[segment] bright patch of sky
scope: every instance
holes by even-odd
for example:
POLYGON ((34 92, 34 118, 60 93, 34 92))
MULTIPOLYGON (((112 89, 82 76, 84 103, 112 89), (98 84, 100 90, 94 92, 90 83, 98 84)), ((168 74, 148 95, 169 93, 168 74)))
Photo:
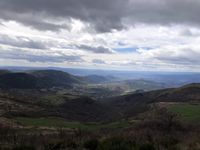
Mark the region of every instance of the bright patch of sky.
POLYGON ((134 52, 139 48, 131 47, 125 47, 123 48, 115 48, 112 50, 118 51, 116 52, 127 53, 134 52))

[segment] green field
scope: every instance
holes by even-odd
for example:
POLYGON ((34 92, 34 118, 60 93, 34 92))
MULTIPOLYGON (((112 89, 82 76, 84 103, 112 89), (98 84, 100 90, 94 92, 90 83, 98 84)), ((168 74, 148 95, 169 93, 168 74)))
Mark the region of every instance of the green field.
POLYGON ((200 122, 200 104, 176 104, 168 106, 169 110, 172 112, 179 114, 182 119, 186 121, 196 121, 200 122))
POLYGON ((122 121, 118 122, 114 122, 105 124, 95 123, 89 123, 71 122, 64 120, 66 119, 60 118, 51 117, 47 118, 32 118, 22 117, 18 117, 13 119, 20 124, 24 126, 42 127, 47 127, 64 128, 76 129, 91 130, 95 130, 105 128, 123 128, 132 126, 134 123, 135 122, 122 121))

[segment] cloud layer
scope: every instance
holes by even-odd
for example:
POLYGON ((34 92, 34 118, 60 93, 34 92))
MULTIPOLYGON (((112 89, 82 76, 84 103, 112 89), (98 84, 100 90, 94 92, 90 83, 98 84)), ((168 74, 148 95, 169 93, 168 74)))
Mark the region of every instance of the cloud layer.
MULTIPOLYGON (((0 0, 0 60, 22 60, 34 64, 35 62, 46 63, 53 65, 58 65, 66 67, 71 65, 95 68, 96 67, 107 68, 145 70, 177 70, 177 68, 182 68, 187 71, 200 71, 200 62, 198 58, 200 57, 200 21, 199 17, 200 11, 200 0, 104 0, 98 1, 92 0, 0 0)), ((6 65, 1 62, 1 65, 6 65)))

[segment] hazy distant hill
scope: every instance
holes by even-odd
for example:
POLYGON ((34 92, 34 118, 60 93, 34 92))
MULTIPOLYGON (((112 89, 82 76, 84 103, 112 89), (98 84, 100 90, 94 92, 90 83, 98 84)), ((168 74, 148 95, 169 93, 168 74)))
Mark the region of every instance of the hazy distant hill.
POLYGON ((93 75, 87 75, 89 76, 85 76, 84 78, 87 82, 92 83, 97 83, 95 84, 108 82, 110 81, 113 81, 117 78, 112 76, 107 76, 93 75))
POLYGON ((15 66, 11 67, 6 66, 4 67, 0 67, 0 69, 5 70, 13 71, 22 72, 29 70, 57 70, 69 73, 76 76, 88 76, 92 75, 105 76, 103 77, 109 76, 113 76, 119 79, 125 80, 134 79, 141 79, 154 81, 164 83, 169 87, 176 87, 181 86, 187 84, 200 82, 200 73, 198 72, 165 72, 141 71, 136 71, 116 70, 106 70, 98 69, 72 68, 68 68, 48 67, 13 67, 15 66))

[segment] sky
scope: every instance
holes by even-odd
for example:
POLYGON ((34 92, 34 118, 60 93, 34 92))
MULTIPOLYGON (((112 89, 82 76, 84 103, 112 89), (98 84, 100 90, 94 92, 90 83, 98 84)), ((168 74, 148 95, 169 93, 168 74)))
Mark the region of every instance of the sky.
POLYGON ((58 67, 108 69, 148 71, 200 71, 200 0, 0 0, 0 66, 21 66, 58 67))

